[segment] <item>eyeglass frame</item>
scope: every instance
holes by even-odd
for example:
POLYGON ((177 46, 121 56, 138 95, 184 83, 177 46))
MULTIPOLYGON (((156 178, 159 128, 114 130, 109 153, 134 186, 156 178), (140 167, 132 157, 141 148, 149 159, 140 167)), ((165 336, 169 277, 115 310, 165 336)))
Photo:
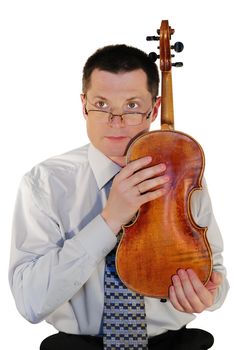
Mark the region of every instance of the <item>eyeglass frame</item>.
POLYGON ((141 125, 143 121, 143 120, 145 116, 148 120, 152 112, 152 110, 151 110, 148 112, 131 112, 119 114, 115 114, 109 111, 96 110, 92 109, 88 110, 87 109, 85 105, 85 113, 88 115, 89 112, 97 112, 106 113, 104 114, 108 115, 108 121, 102 124, 107 124, 112 122, 113 118, 113 117, 117 116, 121 118, 121 122, 122 122, 126 123, 124 117, 126 115, 141 115, 142 118, 140 123, 129 125, 127 126, 132 126, 141 125))
MULTIPOLYGON (((127 112, 120 114, 115 114, 110 111, 105 111, 98 109, 89 109, 88 111, 85 104, 84 109, 85 113, 87 116, 89 112, 99 112, 108 114, 108 121, 102 124, 110 124, 115 116, 119 116, 121 119, 121 123, 124 122, 126 126, 126 123, 124 117, 124 115, 128 115, 135 114, 141 115, 142 118, 140 123, 127 126, 134 126, 141 125, 143 122, 144 117, 146 117, 146 119, 149 119, 153 109, 152 109, 148 112, 127 112)), ((85 99, 86 97, 86 105, 88 101, 91 105, 93 104, 89 102, 86 95, 84 94, 85 99)))

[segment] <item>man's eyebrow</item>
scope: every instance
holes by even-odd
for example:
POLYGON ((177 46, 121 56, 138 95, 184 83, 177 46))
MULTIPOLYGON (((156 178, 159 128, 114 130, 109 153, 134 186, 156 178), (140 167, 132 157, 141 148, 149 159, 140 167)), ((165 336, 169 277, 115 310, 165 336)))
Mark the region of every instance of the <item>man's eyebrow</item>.
MULTIPOLYGON (((127 98, 126 101, 134 100, 137 99, 142 100, 142 98, 138 96, 132 96, 134 97, 127 98)), ((105 100, 109 100, 105 97, 100 95, 95 95, 97 96, 93 96, 93 98, 97 98, 105 100)))
POLYGON ((132 97, 127 99, 126 101, 137 100, 144 100, 140 97, 138 96, 134 96, 132 97))
POLYGON ((108 99, 102 96, 98 95, 97 96, 93 96, 94 100, 96 98, 104 100, 108 100, 108 99))

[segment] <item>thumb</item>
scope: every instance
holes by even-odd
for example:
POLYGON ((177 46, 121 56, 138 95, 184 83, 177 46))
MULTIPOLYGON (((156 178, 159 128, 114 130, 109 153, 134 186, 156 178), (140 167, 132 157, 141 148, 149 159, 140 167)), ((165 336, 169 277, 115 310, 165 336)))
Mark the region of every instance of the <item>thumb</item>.
POLYGON ((214 271, 213 271, 211 275, 210 279, 206 285, 206 287, 211 293, 215 293, 220 284, 222 283, 223 277, 221 273, 214 271))
POLYGON ((216 271, 213 271, 211 275, 210 280, 214 285, 218 286, 222 283, 223 279, 223 277, 221 273, 216 271))

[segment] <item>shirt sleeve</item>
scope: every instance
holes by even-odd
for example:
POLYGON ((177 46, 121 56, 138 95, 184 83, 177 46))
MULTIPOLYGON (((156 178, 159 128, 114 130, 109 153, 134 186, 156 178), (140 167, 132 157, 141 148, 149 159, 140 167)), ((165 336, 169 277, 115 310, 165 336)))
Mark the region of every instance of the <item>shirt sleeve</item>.
POLYGON ((46 210, 46 205, 42 205, 40 196, 35 195, 35 190, 30 176, 25 176, 22 181, 17 197, 13 221, 13 226, 9 278, 10 286, 18 309, 22 316, 32 323, 40 322, 60 306, 74 296, 90 277, 100 263, 116 243, 116 237, 99 214, 83 228, 80 232, 70 239, 63 240, 58 222, 50 215, 49 210, 46 210))
POLYGON ((208 227, 207 233, 207 237, 212 253, 213 270, 221 273, 223 277, 223 281, 221 285, 218 290, 214 304, 207 310, 213 311, 220 307, 223 303, 225 299, 229 289, 229 284, 226 277, 227 274, 226 269, 223 264, 223 240, 217 223, 214 215, 210 198, 205 180, 203 180, 203 185, 202 190, 198 190, 194 192, 192 196, 191 207, 193 217, 195 221, 199 226, 204 227, 208 227))

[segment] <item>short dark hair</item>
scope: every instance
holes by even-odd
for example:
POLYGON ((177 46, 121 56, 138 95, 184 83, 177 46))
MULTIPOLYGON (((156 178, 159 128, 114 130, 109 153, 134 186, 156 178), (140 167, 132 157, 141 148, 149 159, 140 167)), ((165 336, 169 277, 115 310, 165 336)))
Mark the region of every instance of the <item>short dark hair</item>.
POLYGON ((147 81, 148 89, 154 99, 158 94, 159 80, 159 76, 158 69, 156 65, 149 57, 146 53, 139 49, 134 47, 123 44, 118 44, 116 45, 112 45, 106 46, 97 50, 94 54, 89 57, 84 66, 83 71, 82 85, 83 93, 86 94, 90 84, 91 75, 94 69, 97 69, 115 73, 132 71, 138 69, 142 69, 146 73, 147 77, 147 81))

